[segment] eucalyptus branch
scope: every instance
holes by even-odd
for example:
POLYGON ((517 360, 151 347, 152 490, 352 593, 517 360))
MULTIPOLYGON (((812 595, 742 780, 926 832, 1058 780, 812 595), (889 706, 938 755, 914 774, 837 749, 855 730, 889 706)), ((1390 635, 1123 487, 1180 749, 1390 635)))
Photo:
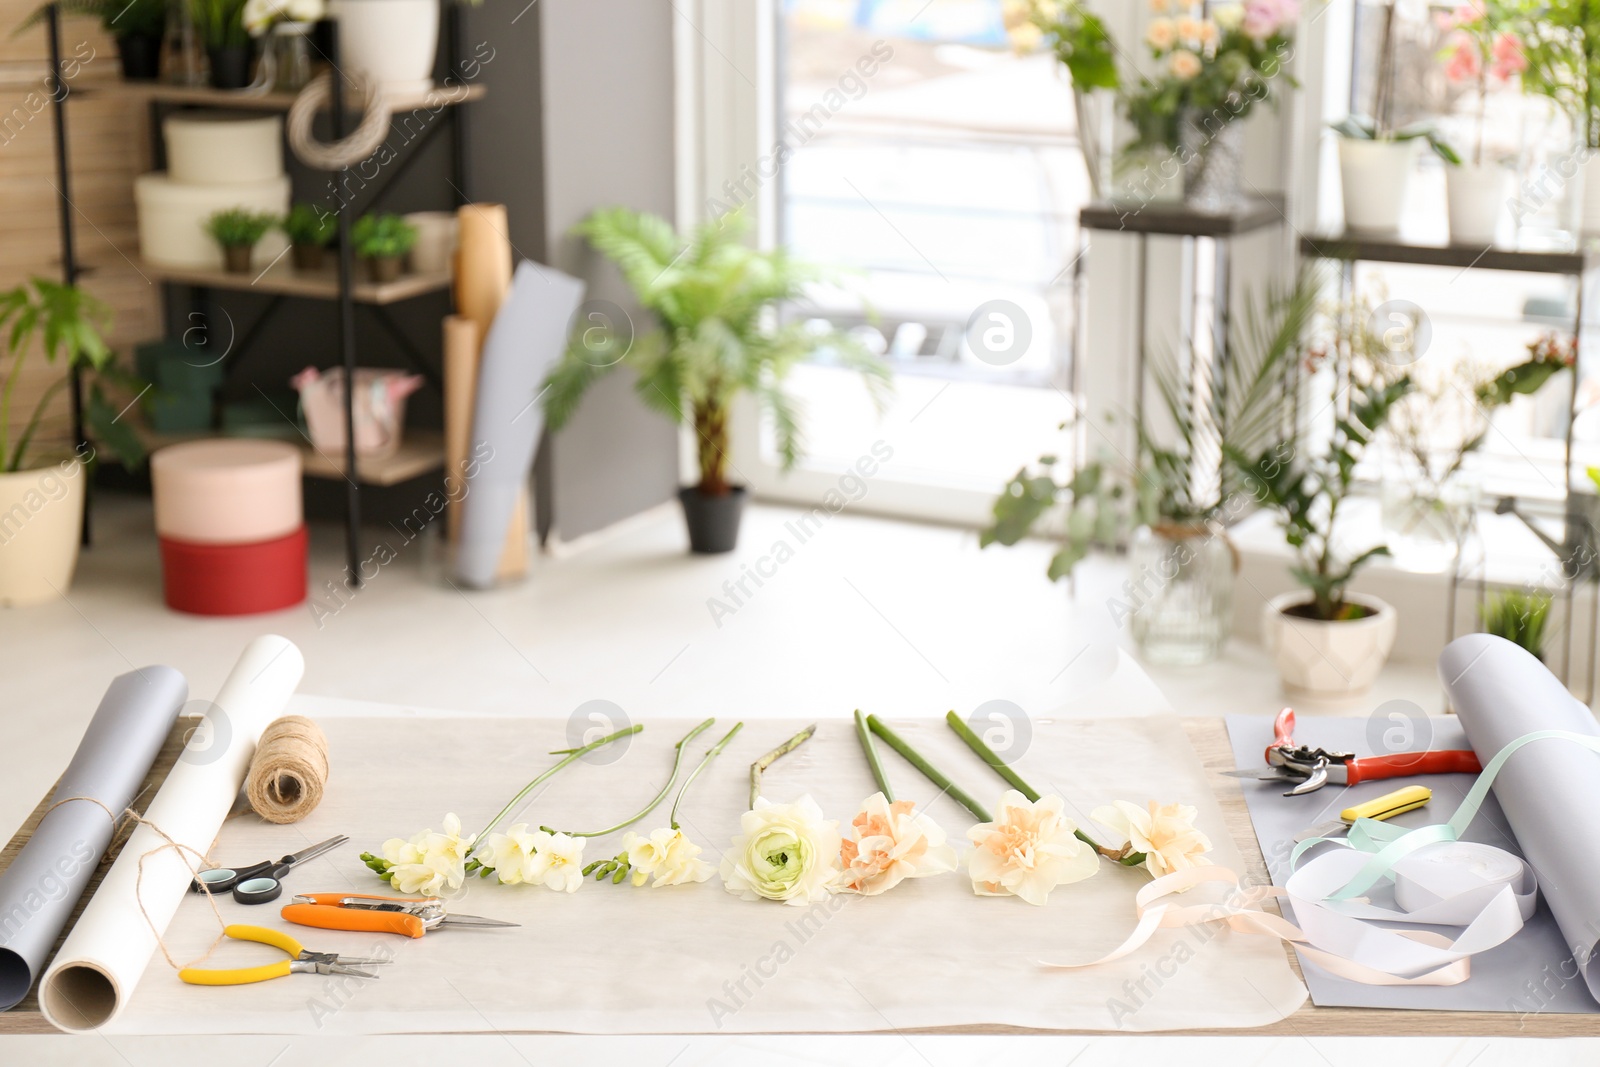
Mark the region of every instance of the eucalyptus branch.
POLYGON ((861 710, 857 709, 854 715, 858 738, 878 788, 888 802, 894 803, 894 794, 878 755, 867 718, 861 710))
POLYGON ((715 757, 721 753, 743 726, 743 722, 738 722, 716 745, 709 749, 700 762, 689 775, 677 794, 669 814, 670 829, 679 829, 676 813, 683 797, 694 780, 715 757))
POLYGON ((579 748, 553 751, 551 755, 561 755, 565 757, 533 780, 505 805, 475 837, 472 852, 481 846, 486 836, 498 825, 501 820, 521 802, 537 787, 565 767, 590 752, 622 738, 642 731, 644 725, 638 724, 615 732, 579 748))
POLYGON ((963 806, 980 822, 993 822, 992 815, 979 803, 930 763, 906 741, 873 714, 866 718, 871 732, 876 734, 917 769, 944 793, 963 806))
MULTIPOLYGON (((715 718, 708 718, 697 725, 674 746, 675 754, 671 774, 668 780, 646 806, 636 814, 622 822, 604 829, 591 832, 561 831, 572 837, 590 838, 603 836, 625 828, 644 818, 662 802, 675 783, 682 766, 685 745, 699 734, 714 724, 715 718)), ((548 826, 540 826, 541 831, 551 833, 559 832, 548 826)))
POLYGON ((763 772, 777 760, 797 748, 812 737, 817 728, 816 724, 812 724, 790 738, 752 764, 750 770, 750 807, 754 808, 756 801, 760 795, 761 777, 763 772))

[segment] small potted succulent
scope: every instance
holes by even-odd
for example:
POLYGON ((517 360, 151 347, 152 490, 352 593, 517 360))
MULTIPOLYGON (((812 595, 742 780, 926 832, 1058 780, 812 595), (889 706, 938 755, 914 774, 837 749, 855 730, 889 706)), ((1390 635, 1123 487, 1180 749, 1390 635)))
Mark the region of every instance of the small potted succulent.
POLYGON ((295 270, 314 271, 322 268, 325 248, 337 230, 336 219, 332 214, 321 211, 312 204, 298 202, 279 223, 279 227, 290 242, 292 262, 295 270))
POLYGON ((206 221, 206 230, 222 249, 225 269, 231 273, 248 273, 252 268, 252 257, 255 246, 277 222, 276 217, 268 213, 257 213, 244 208, 232 208, 213 213, 206 221))
POLYGON ((1381 543, 1352 554, 1340 540, 1346 533, 1340 523, 1343 508, 1355 489, 1357 468, 1395 407, 1414 386, 1409 376, 1373 356, 1386 350, 1374 330, 1372 310, 1361 301, 1333 316, 1333 334, 1324 344, 1311 348, 1305 362, 1315 377, 1329 359, 1340 373, 1321 373, 1335 397, 1345 397, 1348 412, 1335 418, 1333 432, 1325 446, 1313 452, 1289 436, 1249 454, 1224 446, 1227 459, 1238 467, 1248 490, 1263 506, 1276 510, 1293 557, 1289 573, 1305 590, 1278 596, 1264 605, 1262 643, 1274 657, 1285 688, 1291 695, 1330 698, 1354 696, 1369 688, 1386 661, 1398 630, 1395 609, 1380 599, 1351 592, 1347 588, 1361 567, 1389 550, 1381 543))
POLYGON ((801 412, 783 382, 792 366, 814 354, 827 351, 838 365, 861 372, 872 395, 881 404, 889 384, 888 366, 856 341, 828 329, 815 330, 800 316, 776 323, 773 308, 803 299, 808 286, 824 277, 818 268, 792 260, 784 251, 758 251, 744 242, 748 222, 736 211, 681 235, 663 218, 622 208, 598 209, 574 230, 616 265, 641 304, 658 319, 661 330, 624 343, 614 332, 575 331, 566 353, 547 378, 541 393, 550 430, 559 431, 572 418, 589 386, 620 364, 633 371, 636 392, 648 407, 696 430, 699 481, 679 490, 692 553, 723 553, 736 547, 746 488, 730 482, 730 420, 737 395, 750 392, 769 416, 784 470, 792 468, 802 456, 801 412))
MULTIPOLYGON (((63 0, 58 5, 63 15, 80 15, 98 18, 105 32, 114 38, 126 81, 153 81, 159 77, 162 44, 168 18, 168 0, 63 0)), ((50 5, 45 5, 37 9, 16 28, 19 33, 44 21, 50 5)))
POLYGON ((401 216, 394 214, 371 214, 358 219, 352 231, 355 252, 365 259, 371 281, 379 283, 393 282, 401 276, 405 257, 416 242, 418 230, 401 216))

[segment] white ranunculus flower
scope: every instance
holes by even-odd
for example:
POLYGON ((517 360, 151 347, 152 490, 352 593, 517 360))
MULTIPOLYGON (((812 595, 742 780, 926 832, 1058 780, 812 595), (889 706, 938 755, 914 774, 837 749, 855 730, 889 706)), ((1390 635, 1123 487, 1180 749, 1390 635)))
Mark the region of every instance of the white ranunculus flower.
POLYGON ((1177 871, 1211 864, 1205 855, 1212 847, 1211 840, 1193 826, 1198 812, 1194 807, 1180 804, 1159 805, 1152 800, 1145 809, 1126 801, 1114 801, 1113 805, 1100 807, 1091 812, 1092 819, 1124 835, 1132 852, 1145 854, 1144 866, 1153 877, 1160 877, 1177 871))
POLYGON ((1049 795, 1032 804, 1016 790, 1007 790, 1002 797, 996 822, 979 824, 968 831, 969 839, 977 846, 966 858, 975 893, 982 895, 1015 895, 1032 904, 1043 906, 1053 888, 1090 877, 1098 870, 1099 858, 1095 850, 1076 836, 1076 824, 1063 814, 1064 802, 1059 796, 1049 795))
POLYGON ((527 872, 526 882, 545 886, 553 890, 570 893, 576 891, 582 883, 583 852, 585 840, 557 832, 538 831, 531 836, 535 854, 527 872))
POLYGON ((837 821, 826 821, 820 808, 808 794, 793 804, 779 805, 758 797, 753 809, 741 816, 740 831, 723 857, 720 871, 726 890, 748 900, 769 899, 800 906, 825 898, 838 872, 837 865, 842 841, 837 821))
POLYGON ((678 829, 664 827, 652 831, 647 837, 630 831, 623 839, 623 850, 632 869, 631 878, 635 886, 642 886, 646 880, 653 878, 652 887, 704 882, 716 871, 710 864, 698 858, 702 849, 691 841, 678 829))

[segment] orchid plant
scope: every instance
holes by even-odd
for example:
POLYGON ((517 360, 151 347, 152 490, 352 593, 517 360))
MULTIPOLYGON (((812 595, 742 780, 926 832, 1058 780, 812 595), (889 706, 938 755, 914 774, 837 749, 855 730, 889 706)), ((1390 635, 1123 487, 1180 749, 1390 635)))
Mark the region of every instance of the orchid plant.
POLYGON ((1469 0, 1453 10, 1439 15, 1439 24, 1448 34, 1442 55, 1446 77, 1452 84, 1473 86, 1476 94, 1476 105, 1472 162, 1476 167, 1483 164, 1489 86, 1509 84, 1529 66, 1518 35, 1506 27, 1507 17, 1504 0, 1469 0))

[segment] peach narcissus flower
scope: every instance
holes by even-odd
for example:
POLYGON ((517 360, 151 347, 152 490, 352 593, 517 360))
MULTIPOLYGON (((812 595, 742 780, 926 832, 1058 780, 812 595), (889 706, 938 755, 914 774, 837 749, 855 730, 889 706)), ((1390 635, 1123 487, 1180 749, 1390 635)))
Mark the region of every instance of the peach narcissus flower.
POLYGON ((946 832, 927 815, 917 812, 911 801, 889 801, 881 791, 867 799, 851 824, 855 834, 842 840, 839 889, 868 896, 881 894, 906 879, 945 873, 955 870, 958 864, 954 849, 946 843, 946 832))
POLYGON ((1126 801, 1114 801, 1113 805, 1097 808, 1090 814, 1094 820, 1120 833, 1127 839, 1129 852, 1144 854, 1144 865, 1152 877, 1160 877, 1177 871, 1211 864, 1205 855, 1212 847, 1210 840, 1193 825, 1198 811, 1193 807, 1176 803, 1163 806, 1152 800, 1145 809, 1126 801))
POLYGON ((1076 836, 1077 825, 1063 813, 1064 801, 1053 794, 1031 803, 1019 792, 1009 789, 1002 796, 996 821, 973 826, 967 834, 976 847, 967 857, 968 872, 978 895, 1015 895, 1031 904, 1044 905, 1053 888, 1088 878, 1097 872, 1100 860, 1094 849, 1076 836))

